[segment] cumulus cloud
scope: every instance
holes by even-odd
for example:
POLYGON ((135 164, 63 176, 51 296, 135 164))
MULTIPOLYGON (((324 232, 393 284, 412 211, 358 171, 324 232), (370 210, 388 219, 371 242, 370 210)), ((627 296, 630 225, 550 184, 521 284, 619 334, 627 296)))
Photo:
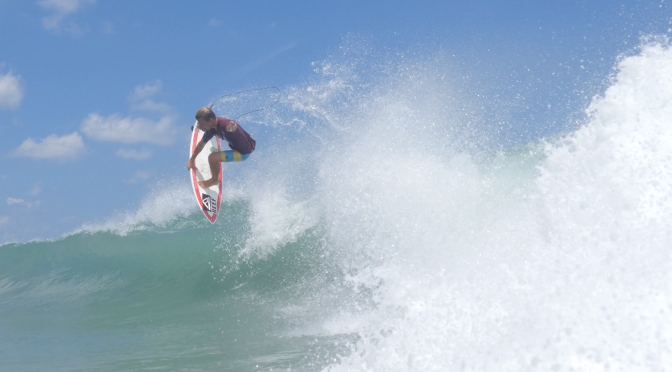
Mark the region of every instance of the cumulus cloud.
POLYGON ((136 86, 133 93, 128 97, 132 101, 136 101, 149 98, 158 93, 162 88, 162 84, 161 80, 156 80, 154 82, 136 86))
POLYGON ((168 104, 160 102, 156 102, 151 98, 162 90, 162 84, 161 80, 156 80, 156 81, 142 85, 136 86, 133 93, 129 97, 129 99, 133 104, 131 109, 144 111, 167 112, 171 111, 171 108, 168 104))
POLYGON ((138 143, 143 142, 152 143, 160 145, 168 145, 172 144, 177 131, 173 123, 174 119, 170 116, 166 116, 162 118, 157 122, 143 118, 134 118, 128 117, 124 118, 116 114, 106 117, 101 116, 97 114, 90 114, 83 122, 81 126, 82 132, 89 138, 100 141, 127 143, 138 143))
POLYGON ((22 199, 14 198, 10 197, 8 198, 7 199, 7 204, 10 205, 22 205, 31 208, 35 206, 37 206, 42 202, 38 200, 36 201, 28 202, 22 199))
POLYGON ((8 198, 7 199, 7 205, 22 204, 26 202, 22 199, 19 199, 10 197, 8 198))
POLYGON ((58 13, 67 15, 68 14, 75 13, 84 4, 91 3, 95 3, 96 0, 42 0, 37 3, 45 9, 53 10, 58 13))
POLYGON ((24 91, 20 76, 14 75, 11 71, 4 75, 0 74, 0 107, 11 109, 17 108, 23 98, 24 91))
MULTIPOLYGON (((42 19, 42 24, 45 29, 55 31, 60 31, 62 28, 62 23, 65 17, 78 11, 84 4, 93 4, 97 0, 41 0, 36 3, 45 9, 53 11, 54 13, 42 19)), ((77 26, 71 23, 65 30, 72 33, 80 33, 81 29, 77 26)))
POLYGON ((42 190, 39 184, 40 183, 36 184, 35 184, 33 188, 29 191, 29 194, 33 196, 40 194, 42 190))
POLYGON ((140 160, 144 160, 150 157, 151 157, 151 152, 147 150, 139 151, 132 149, 126 149, 120 148, 116 153, 117 156, 128 159, 140 160))
POLYGON ((53 135, 48 136, 39 143, 30 138, 24 141, 12 154, 16 157, 28 157, 42 159, 65 161, 74 159, 85 151, 86 147, 80 134, 76 132, 60 137, 53 135))

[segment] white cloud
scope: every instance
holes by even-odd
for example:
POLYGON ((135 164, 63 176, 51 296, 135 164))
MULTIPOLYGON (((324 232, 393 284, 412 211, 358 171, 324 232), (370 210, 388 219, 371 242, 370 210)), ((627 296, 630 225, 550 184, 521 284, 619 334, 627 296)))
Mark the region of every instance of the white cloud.
POLYGON ((160 112, 168 112, 172 110, 168 104, 160 102, 154 102, 151 98, 162 90, 162 80, 156 80, 156 81, 142 85, 136 86, 133 93, 129 96, 129 100, 133 102, 132 109, 136 110, 160 112))
POLYGON ((217 27, 221 25, 222 23, 222 21, 214 18, 211 18, 208 23, 209 26, 212 27, 217 27))
POLYGON ((29 195, 34 196, 40 194, 42 190, 39 184, 37 184, 29 191, 29 195))
POLYGON ((130 184, 134 184, 144 182, 149 180, 152 178, 153 172, 149 170, 144 170, 146 171, 138 171, 129 179, 124 179, 123 182, 130 184))
POLYGON ((28 157, 42 159, 57 160, 61 161, 72 160, 84 152, 86 148, 84 145, 82 137, 79 133, 75 132, 74 133, 60 137, 53 135, 48 136, 39 143, 35 142, 31 137, 26 140, 15 150, 13 155, 17 157, 28 157))
POLYGON ((11 71, 4 75, 0 75, 0 107, 11 109, 17 108, 23 98, 24 91, 20 76, 13 75, 11 71))
POLYGON ((22 199, 18 199, 10 197, 8 198, 7 199, 7 205, 22 204, 23 204, 26 202, 22 199))
POLYGON ((96 0, 42 0, 37 3, 44 8, 47 9, 56 11, 57 13, 66 14, 70 14, 75 12, 79 9, 81 5, 88 3, 95 3, 96 0))
POLYGON ((27 202, 22 199, 13 198, 9 197, 8 199, 7 197, 7 204, 10 205, 23 205, 29 208, 40 205, 41 201, 37 200, 32 202, 27 202))
POLYGON ((9 222, 9 217, 5 216, 0 216, 0 225, 1 225, 5 224, 9 222))
POLYGON ((122 149, 124 148, 117 150, 116 155, 122 157, 122 158, 138 160, 144 160, 150 157, 151 157, 151 152, 147 150, 139 151, 132 149, 122 149))
MULTIPOLYGON (((48 30, 59 31, 61 30, 61 24, 65 17, 78 11, 82 5, 95 3, 96 0, 43 0, 38 1, 38 5, 45 9, 54 11, 54 14, 43 18, 42 21, 43 27, 48 30)), ((66 29, 66 31, 76 34, 81 33, 81 29, 77 26, 71 23, 66 29)))
POLYGON ((81 129, 83 133, 94 140, 110 142, 131 143, 135 143, 146 142, 161 145, 168 145, 173 143, 176 133, 176 129, 173 124, 173 119, 170 115, 162 118, 157 122, 143 118, 133 118, 129 117, 123 118, 119 115, 115 114, 107 117, 103 117, 97 114, 91 114, 82 122, 81 129))
POLYGON ((148 98, 158 93, 162 88, 162 84, 161 80, 157 80, 152 83, 148 83, 144 85, 140 85, 136 86, 134 91, 129 98, 132 101, 137 101, 148 98))

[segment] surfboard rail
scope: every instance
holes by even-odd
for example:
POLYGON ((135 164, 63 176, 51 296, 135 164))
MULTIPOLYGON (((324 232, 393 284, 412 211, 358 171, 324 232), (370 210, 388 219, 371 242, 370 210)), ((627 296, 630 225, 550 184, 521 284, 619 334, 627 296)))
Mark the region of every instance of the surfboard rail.
MULTIPOLYGON (((214 151, 221 151, 220 140, 216 135, 212 138, 197 157, 194 162, 194 167, 190 170, 192 187, 198 204, 207 219, 214 224, 219 213, 219 209, 221 202, 222 174, 222 165, 219 163, 220 170, 217 184, 207 188, 201 188, 197 182, 211 178, 211 173, 208 158, 209 154, 214 151)), ((189 155, 191 157, 198 143, 205 133, 196 125, 193 126, 189 155)))

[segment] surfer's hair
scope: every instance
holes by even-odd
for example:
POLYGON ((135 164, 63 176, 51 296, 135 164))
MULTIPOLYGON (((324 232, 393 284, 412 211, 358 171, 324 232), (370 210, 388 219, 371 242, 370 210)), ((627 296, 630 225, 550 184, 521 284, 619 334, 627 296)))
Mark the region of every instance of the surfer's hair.
POLYGON ((211 119, 216 119, 216 116, 212 109, 208 107, 202 107, 202 108, 198 110, 195 116, 196 120, 204 119, 204 120, 208 121, 211 119))

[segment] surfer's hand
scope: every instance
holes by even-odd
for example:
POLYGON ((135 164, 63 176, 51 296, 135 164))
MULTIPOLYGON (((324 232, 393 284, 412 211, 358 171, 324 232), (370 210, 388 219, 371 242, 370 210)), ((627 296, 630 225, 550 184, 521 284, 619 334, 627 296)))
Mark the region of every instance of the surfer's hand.
POLYGON ((188 170, 191 170, 189 169, 194 168, 193 160, 191 159, 187 162, 187 166, 186 164, 188 170))
POLYGON ((226 131, 231 132, 235 132, 238 126, 237 122, 234 120, 230 120, 229 124, 226 128, 226 131))

